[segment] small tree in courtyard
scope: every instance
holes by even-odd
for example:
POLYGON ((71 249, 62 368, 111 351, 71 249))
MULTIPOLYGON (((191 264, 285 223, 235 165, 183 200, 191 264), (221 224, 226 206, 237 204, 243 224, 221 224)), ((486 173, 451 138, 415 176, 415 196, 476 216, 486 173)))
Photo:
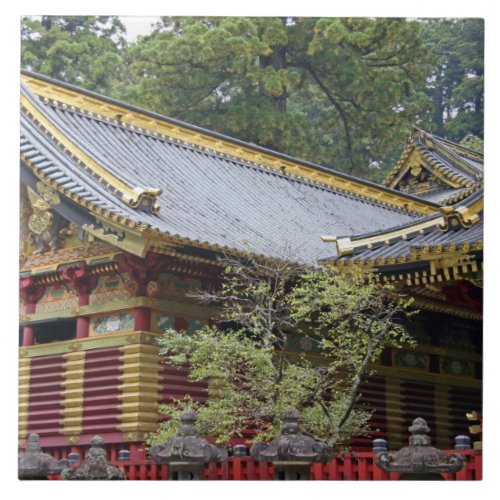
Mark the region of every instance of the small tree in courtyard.
POLYGON ((346 445, 353 435, 367 433, 371 411, 358 405, 360 384, 373 370, 370 363, 377 360, 385 346, 398 347, 412 342, 402 323, 412 301, 399 296, 391 285, 380 284, 370 275, 346 274, 329 267, 307 268, 293 263, 288 259, 258 259, 249 256, 246 260, 225 257, 222 284, 216 291, 200 292, 198 299, 215 307, 218 312, 218 327, 206 327, 190 335, 170 329, 160 339, 160 353, 165 362, 177 367, 190 367, 189 380, 208 382, 207 402, 197 403, 188 396, 161 406, 159 411, 169 416, 149 438, 149 443, 162 442, 178 431, 180 413, 188 407, 197 409, 199 432, 222 444, 235 437, 248 437, 253 433, 260 440, 277 436, 281 427, 281 415, 286 408, 295 407, 301 412, 302 428, 308 433, 335 446, 346 445), (305 353, 290 348, 292 337, 297 335, 306 340, 311 352, 305 353))

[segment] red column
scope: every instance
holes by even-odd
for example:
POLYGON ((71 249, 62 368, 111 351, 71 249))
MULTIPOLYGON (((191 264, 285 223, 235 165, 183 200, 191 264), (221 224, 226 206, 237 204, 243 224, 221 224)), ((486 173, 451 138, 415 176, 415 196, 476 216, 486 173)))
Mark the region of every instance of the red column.
MULTIPOLYGON (((35 284, 35 279, 30 275, 20 277, 19 291, 20 297, 25 305, 25 314, 33 314, 36 310, 36 304, 43 295, 44 291, 44 286, 35 284)), ((26 325, 23 330, 23 339, 22 346, 32 346, 35 342, 35 327, 30 325, 26 325)))
MULTIPOLYGON (((85 338, 89 336, 89 326, 90 320, 88 316, 78 316, 76 324, 76 338, 78 339, 85 338)), ((89 304, 89 293, 80 293, 78 299, 78 306, 84 306, 89 304)))
POLYGON ((138 307, 134 309, 134 329, 137 330, 150 331, 150 308, 142 307, 138 307))
MULTIPOLYGON (((135 297, 147 296, 147 286, 150 281, 154 281, 158 276, 163 262, 160 255, 150 252, 143 258, 127 254, 120 255, 117 260, 119 268, 122 272, 127 272, 136 285, 135 288, 135 297)), ((134 309, 134 330, 150 331, 150 316, 151 312, 150 308, 144 307, 138 307, 134 309)))
MULTIPOLYGON (((78 293, 78 306, 85 306, 89 304, 89 297, 91 290, 97 285, 97 276, 90 274, 90 270, 86 264, 80 264, 76 265, 70 266, 61 270, 61 277, 72 285, 78 293)), ((76 338, 79 339, 89 337, 89 316, 80 316, 77 318, 76 331, 76 338)))

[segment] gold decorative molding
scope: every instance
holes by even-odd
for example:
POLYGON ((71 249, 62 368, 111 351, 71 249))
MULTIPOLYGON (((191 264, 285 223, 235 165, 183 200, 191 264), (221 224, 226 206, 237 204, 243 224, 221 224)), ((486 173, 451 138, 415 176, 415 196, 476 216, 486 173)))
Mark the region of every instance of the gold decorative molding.
MULTIPOLYGON (((401 385, 399 380, 388 376, 385 380, 385 409, 387 425, 386 438, 391 449, 399 449, 404 441, 401 423, 403 417, 401 405, 401 385)), ((379 370, 377 368, 377 375, 379 370)))
POLYGON ((478 175, 478 172, 471 167, 463 157, 479 162, 483 161, 484 155, 464 147, 441 138, 436 138, 438 142, 429 134, 420 129, 414 128, 410 137, 407 141, 403 152, 397 164, 387 176, 383 184, 395 189, 399 182, 410 169, 416 165, 425 165, 431 173, 452 188, 464 187, 473 188, 475 183, 457 172, 454 172, 431 156, 426 148, 438 149, 440 153, 454 163, 458 163, 461 167, 471 174, 478 175), (443 144, 452 150, 451 154, 442 147, 439 143, 443 144), (424 145, 419 144, 417 141, 422 141, 424 145))
POLYGON ((117 126, 124 126, 138 133, 147 133, 155 137, 183 145, 192 145, 227 159, 242 160, 257 166, 264 166, 285 175, 306 179, 312 182, 371 200, 379 204, 384 204, 420 214, 430 214, 437 208, 432 203, 408 197, 401 193, 393 193, 355 178, 345 177, 337 173, 324 171, 296 160, 282 157, 244 144, 194 129, 171 122, 166 118, 158 118, 148 115, 146 111, 134 110, 91 96, 80 93, 28 75, 22 75, 22 79, 34 93, 55 105, 67 106, 73 111, 81 111, 95 118, 106 121, 117 126))
POLYGON ((482 390, 483 383, 482 380, 469 377, 460 377, 452 376, 442 373, 436 373, 413 371, 401 369, 394 367, 390 367, 379 365, 376 368, 376 374, 387 378, 388 379, 395 379, 403 381, 423 383, 435 385, 436 384, 443 384, 455 387, 465 387, 473 389, 482 390))
POLYGON ((82 229, 96 238, 121 249, 127 251, 143 258, 146 254, 148 249, 148 243, 141 233, 130 227, 124 227, 124 226, 105 219, 101 217, 96 216, 96 222, 93 224, 83 224, 82 229))
MULTIPOLYGON (((84 351, 109 347, 119 347, 129 344, 129 337, 138 333, 137 331, 125 334, 122 333, 102 335, 98 337, 90 337, 79 339, 79 342, 69 341, 60 341, 47 344, 35 345, 21 348, 19 352, 20 358, 28 358, 44 356, 56 354, 64 354, 76 352, 76 349, 84 351)), ((148 332, 140 332, 139 342, 151 344, 155 344, 155 340, 160 334, 148 332)))
POLYGON ((356 239, 352 239, 348 237, 326 236, 322 236, 323 242, 335 242, 337 246, 338 255, 343 256, 353 254, 354 250, 363 247, 371 248, 373 245, 382 243, 386 245, 399 239, 407 239, 409 234, 419 233, 431 228, 437 228, 444 223, 444 217, 439 215, 432 219, 395 229, 356 239))
POLYGON ((77 444, 79 441, 80 440, 80 436, 78 435, 71 435, 66 437, 66 442, 71 445, 77 444))
POLYGON ((69 353, 63 355, 65 362, 63 366, 63 380, 61 385, 65 388, 62 392, 63 400, 61 404, 63 408, 61 413, 63 417, 61 423, 61 428, 60 433, 67 436, 71 436, 78 435, 82 433, 84 397, 84 384, 83 384, 85 368, 85 358, 86 354, 83 350, 69 353))
MULTIPOLYGON (((103 304, 99 304, 83 306, 79 306, 67 311, 54 311, 39 313, 28 314, 23 316, 23 321, 27 323, 35 321, 42 321, 55 320, 59 318, 68 318, 82 316, 88 316, 105 313, 111 313, 139 307, 145 307, 168 313, 174 313, 184 315, 191 315, 199 317, 215 317, 217 313, 215 310, 203 305, 171 300, 162 298, 142 297, 131 297, 123 300, 107 302, 103 304)), ((79 339, 79 342, 87 342, 89 338, 79 339)), ((100 334, 101 337, 106 334, 100 334)))
POLYGON ((149 432, 155 429, 159 419, 158 404, 161 399, 160 366, 159 347, 145 344, 138 343, 121 347, 122 356, 120 358, 120 387, 121 393, 119 397, 121 401, 119 407, 121 424, 117 427, 124 432, 140 431, 149 432))
POLYGON ((18 403, 19 407, 18 422, 18 435, 20 439, 25 439, 29 429, 29 404, 31 360, 28 358, 20 358, 19 361, 18 384, 18 403))

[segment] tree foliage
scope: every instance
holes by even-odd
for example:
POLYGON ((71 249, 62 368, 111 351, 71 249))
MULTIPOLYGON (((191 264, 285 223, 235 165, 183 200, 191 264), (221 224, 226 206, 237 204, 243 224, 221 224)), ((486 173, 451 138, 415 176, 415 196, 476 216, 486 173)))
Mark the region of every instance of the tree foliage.
POLYGON ((428 78, 427 91, 433 103, 432 129, 439 135, 458 142, 469 135, 483 139, 484 101, 484 19, 433 19, 422 21, 422 36, 426 45, 433 54, 436 60, 433 71, 428 78))
POLYGON ((124 38, 125 28, 117 17, 101 16, 42 16, 38 18, 23 17, 21 23, 21 63, 24 68, 41 73, 59 80, 78 85, 93 91, 112 95, 114 85, 124 78, 125 70, 122 50, 126 44, 124 38))
POLYGON ((135 45, 124 42, 125 29, 117 16, 41 16, 22 18, 21 53, 23 67, 71 83, 252 143, 362 177, 380 181, 397 160, 411 125, 416 124, 457 142, 468 136, 483 138, 484 24, 481 19, 435 19, 413 20, 394 18, 163 17, 151 35, 140 37, 135 45))
POLYGON ((347 444, 352 435, 365 433, 371 412, 368 408, 359 407, 359 385, 372 370, 371 362, 376 360, 385 346, 412 342, 401 322, 412 302, 396 295, 391 286, 380 284, 366 276, 346 275, 329 268, 305 269, 284 260, 256 259, 250 258, 245 262, 227 258, 222 286, 217 291, 200 293, 199 299, 217 306, 220 328, 208 327, 191 335, 170 329, 160 338, 161 354, 165 362, 177 367, 189 367, 191 381, 208 381, 208 400, 202 404, 193 402, 189 397, 161 406, 161 412, 170 416, 150 438, 149 443, 161 442, 177 432, 181 410, 196 407, 200 434, 211 436, 219 443, 243 436, 249 427, 254 429, 258 440, 274 437, 280 432, 282 412, 291 406, 300 410, 303 430, 317 438, 338 446, 347 444), (297 331, 313 345, 319 358, 290 350, 290 335, 297 331))
POLYGON ((175 117, 295 156, 308 159, 336 169, 359 174, 366 173, 369 165, 375 162, 388 162, 387 151, 394 152, 394 144, 402 141, 410 125, 426 107, 426 96, 419 91, 425 81, 428 54, 419 37, 419 24, 401 19, 333 18, 163 18, 155 33, 142 39, 134 49, 132 69, 139 80, 131 95, 141 96, 142 104, 175 117))

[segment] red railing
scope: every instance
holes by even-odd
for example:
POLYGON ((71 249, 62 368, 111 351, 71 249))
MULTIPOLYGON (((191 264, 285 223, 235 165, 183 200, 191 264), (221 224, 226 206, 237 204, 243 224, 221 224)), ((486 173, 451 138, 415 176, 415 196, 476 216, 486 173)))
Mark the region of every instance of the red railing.
MULTIPOLYGON (((396 473, 387 473, 378 468, 374 462, 375 455, 371 452, 350 452, 337 455, 333 460, 326 464, 315 464, 311 466, 310 479, 315 480, 367 481, 374 480, 398 480, 400 475, 396 473)), ((205 479, 210 480, 272 480, 274 473, 272 464, 255 462, 250 456, 232 457, 222 464, 210 464, 205 467, 205 479)), ((149 460, 133 460, 122 463, 116 462, 116 451, 110 459, 118 466, 124 469, 128 480, 168 480, 168 465, 159 465, 149 460)), ((482 452, 475 450, 460 451, 448 450, 446 454, 457 453, 463 455, 467 465, 457 473, 447 473, 442 476, 447 480, 482 480, 482 452)), ((62 452, 58 458, 66 458, 62 452)), ((59 479, 56 475, 50 479, 59 479)))

